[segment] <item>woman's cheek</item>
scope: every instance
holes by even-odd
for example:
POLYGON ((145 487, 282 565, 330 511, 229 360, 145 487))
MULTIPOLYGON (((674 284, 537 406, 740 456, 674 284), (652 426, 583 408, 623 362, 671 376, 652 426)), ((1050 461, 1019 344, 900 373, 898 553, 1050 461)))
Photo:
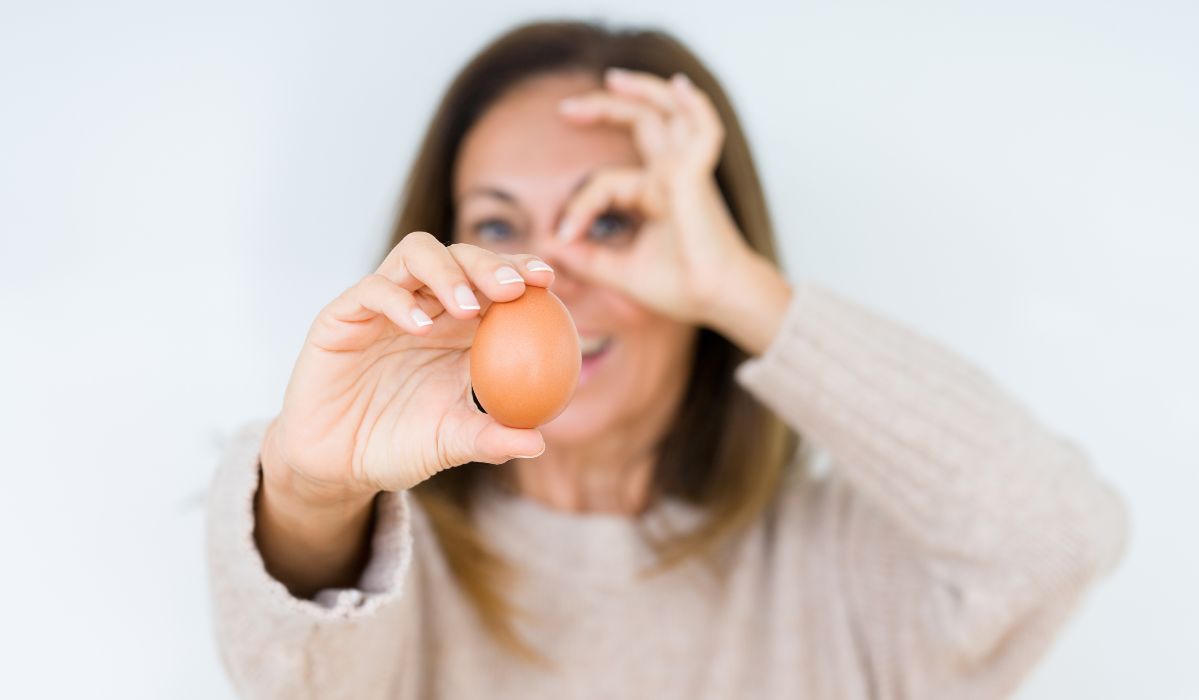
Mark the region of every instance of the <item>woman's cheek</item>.
POLYGON ((614 290, 603 290, 603 305, 609 317, 614 321, 612 329, 618 331, 623 328, 632 329, 640 328, 665 319, 627 295, 614 290))

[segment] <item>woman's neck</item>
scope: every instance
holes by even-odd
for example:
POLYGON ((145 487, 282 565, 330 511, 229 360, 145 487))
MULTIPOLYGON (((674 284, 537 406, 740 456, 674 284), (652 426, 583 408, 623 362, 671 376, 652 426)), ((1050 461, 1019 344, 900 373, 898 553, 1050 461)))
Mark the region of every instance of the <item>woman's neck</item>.
POLYGON ((598 512, 635 515, 649 507, 659 444, 673 417, 677 403, 669 401, 657 404, 651 413, 605 431, 601 436, 584 444, 566 445, 550 443, 547 450, 538 458, 514 460, 503 478, 507 486, 525 496, 556 509, 571 512, 598 512))
POLYGON ((598 512, 624 514, 638 514, 647 507, 653 478, 654 458, 650 452, 633 453, 628 450, 600 449, 589 446, 585 449, 548 450, 540 458, 516 460, 510 476, 515 489, 523 495, 558 510, 573 512, 598 512))

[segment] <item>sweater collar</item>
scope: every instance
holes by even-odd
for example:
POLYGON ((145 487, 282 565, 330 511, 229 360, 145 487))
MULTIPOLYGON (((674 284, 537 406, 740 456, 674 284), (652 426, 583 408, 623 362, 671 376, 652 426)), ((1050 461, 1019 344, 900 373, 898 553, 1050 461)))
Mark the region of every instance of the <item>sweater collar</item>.
POLYGON ((639 516, 604 513, 580 513, 561 511, 533 499, 506 491, 484 479, 478 491, 473 514, 478 528, 495 552, 522 570, 534 571, 537 575, 569 580, 578 585, 622 586, 638 581, 642 571, 656 562, 656 555, 647 537, 664 537, 671 533, 685 532, 702 523, 703 509, 674 497, 661 497, 639 516))

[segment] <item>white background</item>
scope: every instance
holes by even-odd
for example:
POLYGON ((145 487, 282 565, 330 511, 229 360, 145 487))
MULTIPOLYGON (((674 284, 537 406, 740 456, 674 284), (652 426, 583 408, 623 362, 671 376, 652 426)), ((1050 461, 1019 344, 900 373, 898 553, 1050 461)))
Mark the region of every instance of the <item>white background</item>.
POLYGON ((745 120, 765 178, 792 277, 816 279, 946 342, 992 373, 1052 426, 1080 440, 1132 505, 1133 546, 1117 573, 1096 587, 1058 644, 1029 680, 1020 698, 1199 698, 1194 662, 1199 643, 1199 563, 1193 538, 1199 531, 1199 343, 1195 307, 1199 294, 1199 12, 1190 1, 878 2, 795 3, 785 14, 746 2, 649 8, 647 2, 309 3, 4 3, 0 5, 0 424, 4 479, 0 487, 1 697, 229 697, 211 640, 202 546, 202 496, 222 440, 242 421, 275 412, 296 350, 316 309, 374 266, 414 146, 448 77, 483 41, 511 23, 548 12, 660 24, 689 41, 725 81, 745 120))

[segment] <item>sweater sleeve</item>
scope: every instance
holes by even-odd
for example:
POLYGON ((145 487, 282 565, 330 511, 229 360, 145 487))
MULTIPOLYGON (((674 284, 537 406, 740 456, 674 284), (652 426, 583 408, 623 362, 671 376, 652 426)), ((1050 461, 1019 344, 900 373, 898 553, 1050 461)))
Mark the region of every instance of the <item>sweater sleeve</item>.
POLYGON ((1124 551, 1127 525, 1123 501, 1092 471, 1087 455, 1073 442, 1044 427, 1021 403, 998 388, 989 376, 938 343, 813 283, 798 283, 778 334, 763 355, 743 363, 737 370, 738 381, 829 457, 830 469, 818 490, 824 503, 811 505, 836 523, 827 528, 851 607, 860 618, 858 636, 877 689, 898 688, 903 697, 982 697, 1007 693, 1033 664, 1090 581, 1114 567, 1124 551))
POLYGON ((409 697, 400 692, 408 681, 402 668, 413 668, 415 622, 411 591, 405 591, 412 559, 411 506, 407 492, 381 494, 375 501, 376 515, 370 558, 356 588, 320 590, 312 599, 298 599, 268 573, 254 540, 254 503, 259 481, 259 452, 266 425, 265 421, 247 425, 233 438, 213 478, 208 498, 207 547, 215 630, 221 658, 235 687, 242 697, 334 698, 409 697))

